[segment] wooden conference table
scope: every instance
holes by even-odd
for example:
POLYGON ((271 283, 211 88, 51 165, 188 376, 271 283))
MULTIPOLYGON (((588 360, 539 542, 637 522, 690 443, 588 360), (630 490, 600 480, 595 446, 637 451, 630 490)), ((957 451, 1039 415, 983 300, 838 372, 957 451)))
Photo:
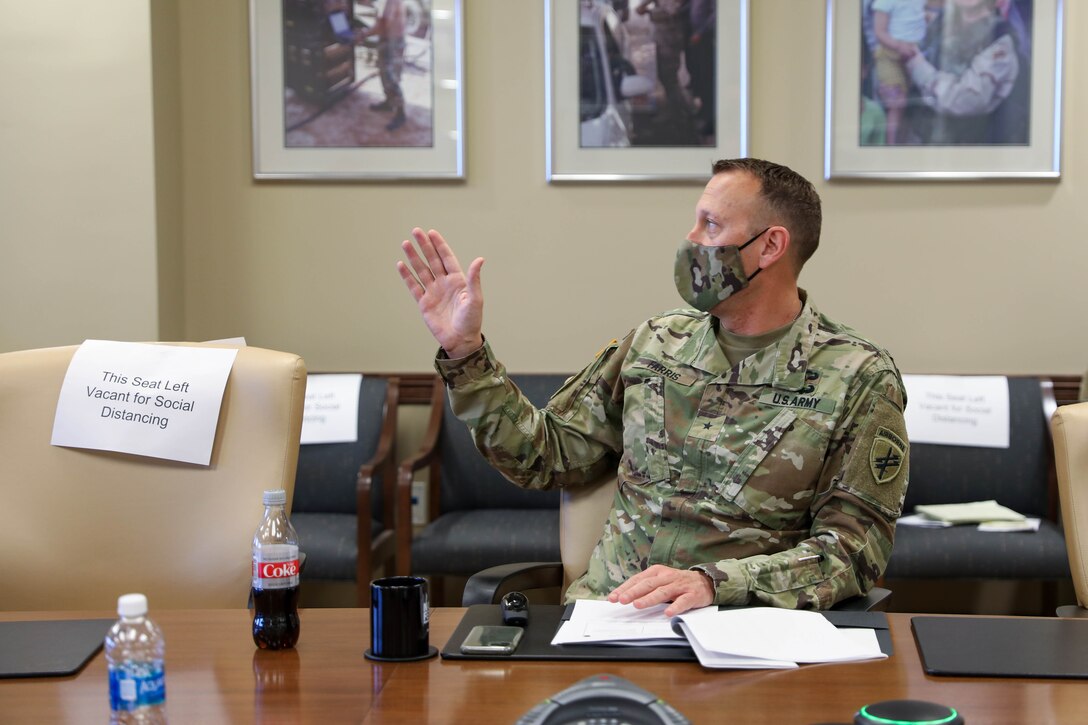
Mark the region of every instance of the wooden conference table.
MULTIPOLYGON (((910 628, 910 614, 889 614, 895 654, 886 660, 851 664, 802 666, 799 670, 711 671, 695 663, 487 661, 430 660, 395 664, 371 662, 362 656, 369 643, 369 611, 364 609, 303 609, 301 638, 295 650, 268 653, 255 649, 250 634, 250 612, 239 610, 158 610, 152 615, 163 629, 167 647, 166 673, 168 714, 171 724, 276 722, 455 723, 511 723, 544 698, 587 676, 606 672, 624 677, 665 699, 695 723, 849 723, 859 705, 887 699, 925 699, 957 707, 970 724, 1088 723, 1088 682, 1073 680, 929 677, 923 672, 910 628)), ((100 651, 80 673, 72 677, 0 680, 0 721, 13 723, 108 722, 107 678, 104 657, 100 651)), ((430 642, 441 650, 466 610, 440 607, 432 612, 430 642)), ((0 613, 0 620, 112 618, 109 612, 0 613)))

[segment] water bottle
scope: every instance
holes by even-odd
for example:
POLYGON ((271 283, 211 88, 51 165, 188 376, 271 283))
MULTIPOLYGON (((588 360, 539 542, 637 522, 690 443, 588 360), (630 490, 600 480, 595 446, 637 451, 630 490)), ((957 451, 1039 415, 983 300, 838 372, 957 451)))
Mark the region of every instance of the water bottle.
POLYGON ((293 647, 299 638, 300 624, 298 613, 299 587, 299 548, 298 537, 286 514, 286 492, 280 489, 264 491, 263 500, 265 508, 264 517, 253 538, 252 551, 252 593, 254 612, 252 631, 254 642, 259 648, 276 650, 293 647))
POLYGON ((121 617, 109 630, 105 639, 105 655, 108 667, 111 723, 166 723, 164 664, 164 640, 160 629, 147 617, 148 603, 145 595, 138 593, 121 595, 118 600, 118 613, 121 617))

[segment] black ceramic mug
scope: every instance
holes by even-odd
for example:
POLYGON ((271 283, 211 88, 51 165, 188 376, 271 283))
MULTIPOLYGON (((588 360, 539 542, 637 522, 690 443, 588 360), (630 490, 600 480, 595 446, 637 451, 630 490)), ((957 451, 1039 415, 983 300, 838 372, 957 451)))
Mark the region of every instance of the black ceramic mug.
POLYGON ((370 633, 371 646, 365 653, 366 658, 383 661, 405 661, 425 659, 437 654, 437 649, 429 645, 429 608, 427 582, 425 578, 413 576, 397 576, 378 579, 371 582, 370 633))

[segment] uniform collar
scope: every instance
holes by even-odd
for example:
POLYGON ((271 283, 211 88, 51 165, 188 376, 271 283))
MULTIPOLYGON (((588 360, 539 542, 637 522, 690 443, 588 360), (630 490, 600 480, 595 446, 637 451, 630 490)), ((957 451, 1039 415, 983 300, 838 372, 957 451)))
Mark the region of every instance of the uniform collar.
POLYGON ((713 316, 707 314, 698 330, 677 351, 677 361, 719 377, 730 384, 749 385, 770 385, 779 389, 797 391, 805 386, 809 360, 818 326, 818 313, 808 300, 807 292, 799 288, 802 310, 786 334, 774 346, 756 352, 731 367, 716 339, 713 316))

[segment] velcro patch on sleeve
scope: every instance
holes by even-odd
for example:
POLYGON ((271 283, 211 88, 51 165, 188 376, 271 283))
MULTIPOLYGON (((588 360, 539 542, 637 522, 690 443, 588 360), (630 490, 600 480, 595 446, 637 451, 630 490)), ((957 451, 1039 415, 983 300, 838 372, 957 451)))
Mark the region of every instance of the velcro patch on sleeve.
POLYGON ((853 445, 840 487, 856 495, 888 516, 897 517, 901 512, 909 477, 909 447, 903 414, 897 406, 882 396, 875 395, 868 414, 853 445))

